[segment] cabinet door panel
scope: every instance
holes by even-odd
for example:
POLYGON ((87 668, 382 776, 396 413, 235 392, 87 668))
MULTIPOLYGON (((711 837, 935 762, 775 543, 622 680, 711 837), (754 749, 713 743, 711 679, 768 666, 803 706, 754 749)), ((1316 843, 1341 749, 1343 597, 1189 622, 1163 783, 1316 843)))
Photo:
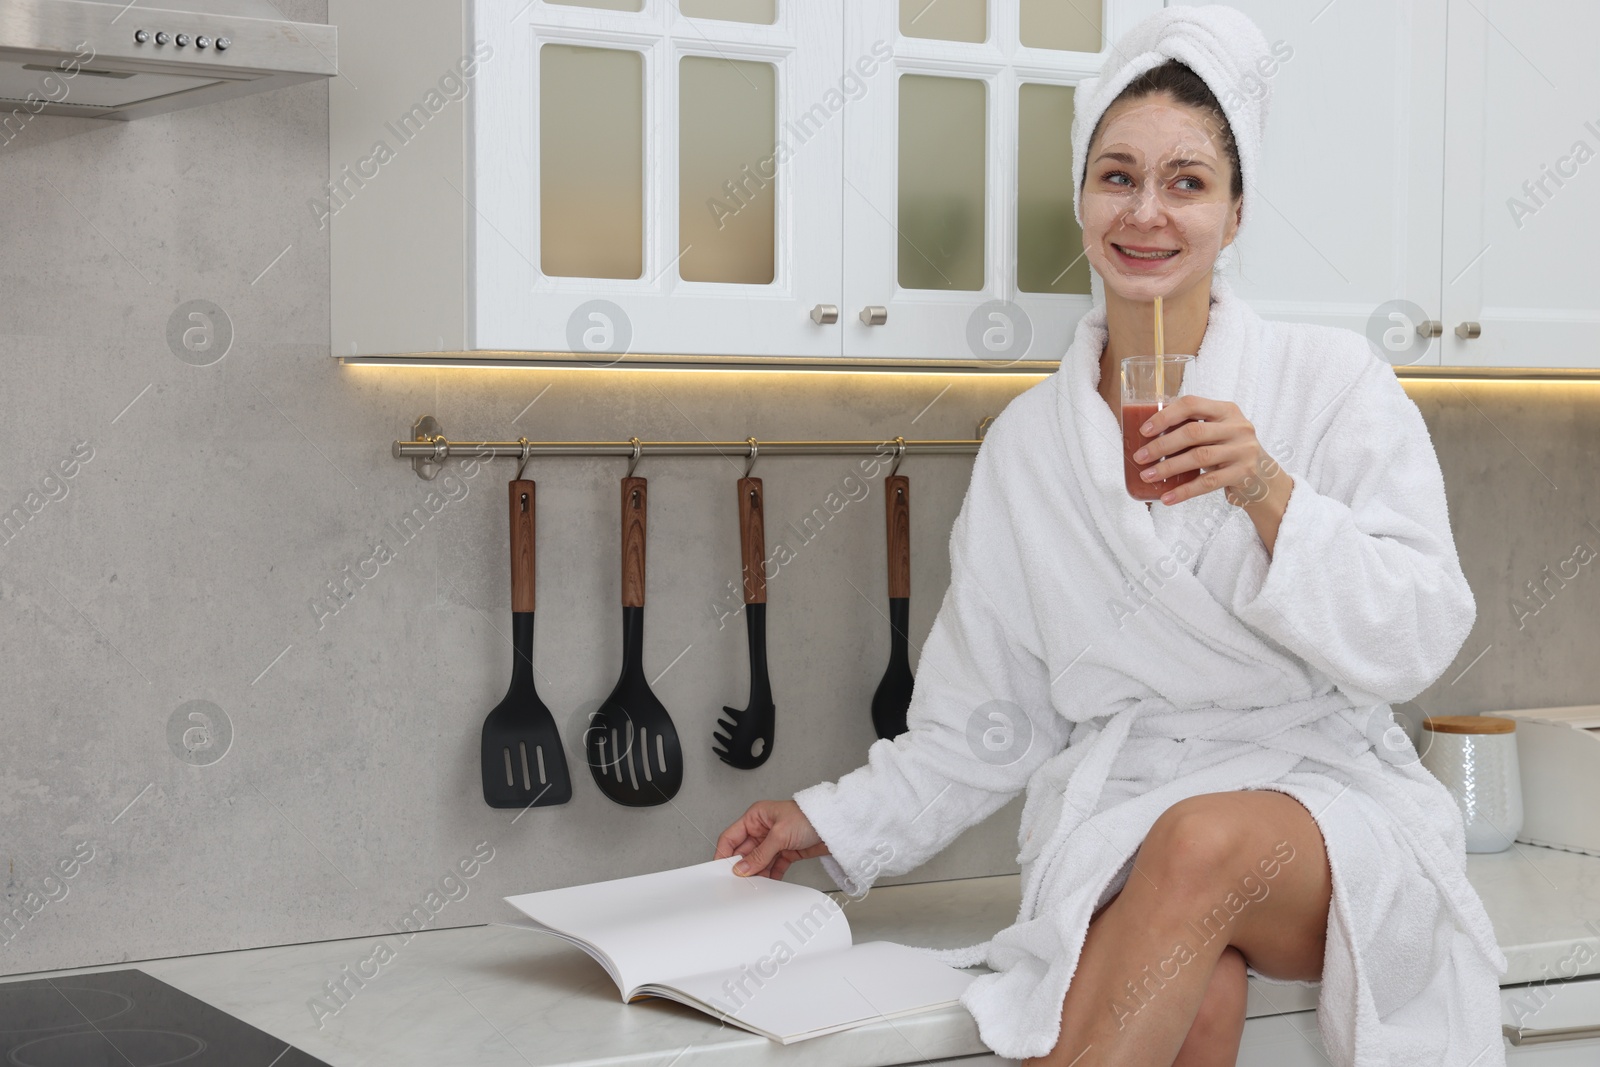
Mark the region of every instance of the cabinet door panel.
POLYGON ((988 27, 987 0, 897 0, 899 11, 899 30, 904 36, 979 43, 986 39, 988 27))
POLYGON ((781 175, 751 168, 749 161, 773 158, 776 148, 776 67, 770 63, 686 55, 679 64, 678 171, 678 275, 686 280, 768 285, 775 279, 775 202, 784 194, 781 175))
MULTIPOLYGON (((1393 327, 1392 301, 1404 301, 1404 320, 1440 317, 1440 219, 1446 0, 1341 0, 1337 4, 1288 5, 1272 0, 1231 0, 1258 24, 1274 55, 1239 92, 1250 93, 1267 83, 1272 94, 1257 188, 1245 188, 1251 219, 1235 244, 1234 266, 1224 273, 1239 294, 1265 317, 1342 326, 1366 333, 1377 315, 1376 337, 1393 327)), ((1391 363, 1437 364, 1441 345, 1436 341, 1394 352, 1391 363)))
POLYGON ((1600 143, 1600 66, 1595 63, 1595 42, 1600 39, 1600 7, 1587 0, 1548 0, 1538 4, 1451 0, 1444 220, 1444 363, 1474 366, 1600 367, 1595 338, 1600 322, 1600 291, 1594 283, 1593 246, 1600 233, 1600 143), (1474 340, 1456 336, 1456 325, 1479 322, 1482 335, 1474 340))
POLYGON ((642 275, 644 240, 644 104, 643 57, 638 51, 547 43, 541 48, 539 99, 540 268, 551 276, 634 279, 642 275))
POLYGON ((619 353, 838 356, 841 328, 812 321, 813 306, 840 303, 840 174, 843 105, 839 0, 769 3, 729 0, 680 6, 667 0, 641 0, 634 4, 553 4, 548 0, 473 0, 474 32, 495 50, 482 67, 474 103, 470 198, 472 210, 470 348, 588 353, 610 361, 619 353), (596 50, 629 55, 611 66, 639 70, 637 91, 612 78, 603 94, 580 79, 552 80, 546 65, 596 50))
POLYGON ((905 289, 975 291, 984 287, 985 272, 987 83, 982 79, 906 74, 898 82, 897 281, 905 289))
POLYGON ((1059 130, 1070 129, 1073 115, 1075 87, 1026 81, 1018 88, 1019 130, 1016 207, 1017 281, 1019 292, 1087 295, 1091 290, 1090 264, 1083 250, 1082 233, 1074 215, 1072 153, 1070 139, 1059 136, 1059 130))

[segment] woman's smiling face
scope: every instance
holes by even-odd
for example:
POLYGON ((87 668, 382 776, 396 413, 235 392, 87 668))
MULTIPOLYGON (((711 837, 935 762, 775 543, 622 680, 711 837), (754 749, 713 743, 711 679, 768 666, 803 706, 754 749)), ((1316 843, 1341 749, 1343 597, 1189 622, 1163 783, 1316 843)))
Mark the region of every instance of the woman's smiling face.
POLYGON ((1216 257, 1237 233, 1239 201, 1230 196, 1231 167, 1213 118, 1203 110, 1184 105, 1163 93, 1113 105, 1106 113, 1090 151, 1081 201, 1085 254, 1108 287, 1126 299, 1149 302, 1158 294, 1168 298, 1198 282, 1208 286, 1216 257))

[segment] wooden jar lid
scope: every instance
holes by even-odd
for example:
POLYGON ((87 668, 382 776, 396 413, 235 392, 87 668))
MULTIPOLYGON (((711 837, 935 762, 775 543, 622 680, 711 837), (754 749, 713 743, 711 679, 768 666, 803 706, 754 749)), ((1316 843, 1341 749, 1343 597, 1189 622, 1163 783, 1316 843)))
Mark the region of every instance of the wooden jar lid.
POLYGON ((1464 716, 1435 716, 1423 718, 1423 728, 1439 733, 1464 734, 1502 734, 1514 732, 1516 724, 1514 719, 1495 716, 1474 715, 1464 716))

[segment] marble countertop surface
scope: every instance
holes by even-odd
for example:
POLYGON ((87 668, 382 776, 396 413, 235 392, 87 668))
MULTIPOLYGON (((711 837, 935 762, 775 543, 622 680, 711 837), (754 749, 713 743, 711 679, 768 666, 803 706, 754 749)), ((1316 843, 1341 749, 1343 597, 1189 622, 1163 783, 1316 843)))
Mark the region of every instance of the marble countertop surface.
MULTIPOLYGON (((866 1026, 785 1046, 724 1025, 695 1010, 659 998, 627 1005, 603 969, 583 952, 554 937, 508 926, 491 925, 422 932, 403 942, 399 935, 313 943, 30 974, 34 978, 135 966, 338 1067, 501 1067, 789 1064, 870 1067, 986 1054, 971 1016, 961 1007, 866 1026), (345 990, 335 999, 328 984, 341 982, 345 990)), ((1483 898, 1510 964, 1502 985, 1600 973, 1600 858, 1521 844, 1503 853, 1468 856, 1468 876, 1483 898)), ((1019 901, 1019 875, 877 887, 857 902, 832 894, 845 908, 855 939, 953 946, 979 942, 1013 921, 1019 901)), ((1315 1008, 1317 988, 1252 981, 1248 1014, 1255 1016, 1315 1008)), ((507 921, 523 918, 507 906, 507 921)))

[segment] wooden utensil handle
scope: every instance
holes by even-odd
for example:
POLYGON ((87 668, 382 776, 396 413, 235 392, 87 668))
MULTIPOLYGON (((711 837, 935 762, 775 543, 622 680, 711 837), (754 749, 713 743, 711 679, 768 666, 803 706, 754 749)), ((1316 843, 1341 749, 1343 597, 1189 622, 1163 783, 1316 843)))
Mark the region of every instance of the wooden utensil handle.
POLYGON ((642 607, 645 601, 647 481, 640 477, 624 477, 621 482, 622 524, 622 555, 621 560, 622 606, 642 607))
POLYGON ((907 476, 893 475, 885 477, 886 523, 888 550, 888 595, 892 598, 909 597, 910 586, 909 535, 909 481, 907 476))
POLYGON ((767 600, 764 570, 764 512, 761 478, 744 477, 738 481, 739 506, 744 602, 748 604, 765 604, 767 600))
POLYGON ((511 480, 509 484, 512 608, 515 613, 535 611, 535 543, 535 482, 531 480, 511 480))

